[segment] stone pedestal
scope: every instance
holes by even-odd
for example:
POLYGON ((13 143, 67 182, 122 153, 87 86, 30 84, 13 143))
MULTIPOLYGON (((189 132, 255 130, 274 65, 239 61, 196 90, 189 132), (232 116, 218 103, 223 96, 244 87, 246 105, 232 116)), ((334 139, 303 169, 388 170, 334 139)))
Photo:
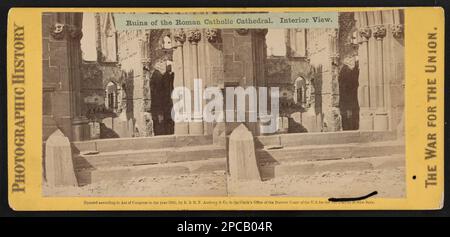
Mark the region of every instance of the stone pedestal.
POLYGON ((77 180, 75 174, 72 157, 71 145, 68 138, 58 129, 51 135, 46 142, 45 161, 45 177, 48 185, 53 187, 56 186, 78 186, 77 180))
POLYGON ((249 181, 256 180, 260 181, 261 179, 256 158, 255 152, 255 148, 252 134, 243 123, 232 132, 230 137, 229 144, 229 154, 228 158, 230 177, 230 182, 249 181))

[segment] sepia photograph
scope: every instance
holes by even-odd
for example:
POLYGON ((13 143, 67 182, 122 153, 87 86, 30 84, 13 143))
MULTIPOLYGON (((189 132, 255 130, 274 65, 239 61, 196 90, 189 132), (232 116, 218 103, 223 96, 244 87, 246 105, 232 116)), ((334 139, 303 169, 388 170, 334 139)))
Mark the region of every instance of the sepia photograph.
MULTIPOLYGON (((214 28, 216 19, 210 19, 211 27, 198 27, 197 22, 184 22, 178 27, 154 27, 150 24, 123 19, 137 17, 130 13, 84 12, 46 12, 42 14, 42 40, 43 106, 42 157, 43 195, 49 197, 219 197, 238 196, 266 197, 275 196, 298 197, 358 197, 374 193, 377 198, 406 198, 406 188, 404 116, 405 107, 404 38, 404 14, 402 9, 384 10, 337 12, 335 27, 322 27, 214 28), (121 21, 127 28, 119 27, 121 21)), ((294 27, 305 19, 282 19, 294 27)), ((264 24, 275 19, 264 19, 253 24, 264 24)), ((155 15, 155 13, 138 13, 142 15, 155 15)))

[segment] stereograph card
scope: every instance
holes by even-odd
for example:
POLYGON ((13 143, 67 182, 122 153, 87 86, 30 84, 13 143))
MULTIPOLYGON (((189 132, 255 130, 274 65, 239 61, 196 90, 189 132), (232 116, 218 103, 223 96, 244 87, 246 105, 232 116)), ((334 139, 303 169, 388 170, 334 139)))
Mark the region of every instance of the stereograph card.
POLYGON ((8 175, 9 205, 15 210, 375 210, 441 209, 444 196, 444 9, 427 7, 399 8, 14 8, 9 11, 7 32, 8 154, 8 175))

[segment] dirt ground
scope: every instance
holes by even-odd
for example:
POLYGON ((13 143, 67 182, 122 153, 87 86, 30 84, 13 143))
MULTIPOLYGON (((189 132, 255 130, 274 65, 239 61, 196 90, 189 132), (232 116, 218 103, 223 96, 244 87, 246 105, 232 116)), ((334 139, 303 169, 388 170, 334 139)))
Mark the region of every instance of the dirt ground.
POLYGON ((227 196, 227 193, 246 196, 291 196, 314 197, 350 197, 366 195, 374 191, 378 192, 377 197, 388 197, 393 198, 405 196, 405 171, 403 167, 391 168, 370 170, 337 172, 326 172, 313 175, 302 175, 278 177, 267 181, 242 183, 237 186, 227 187, 226 175, 222 172, 218 172, 210 174, 184 175, 180 176, 148 177, 137 178, 125 181, 108 181, 91 184, 81 187, 66 187, 50 188, 44 184, 43 191, 45 196, 146 196, 227 196))

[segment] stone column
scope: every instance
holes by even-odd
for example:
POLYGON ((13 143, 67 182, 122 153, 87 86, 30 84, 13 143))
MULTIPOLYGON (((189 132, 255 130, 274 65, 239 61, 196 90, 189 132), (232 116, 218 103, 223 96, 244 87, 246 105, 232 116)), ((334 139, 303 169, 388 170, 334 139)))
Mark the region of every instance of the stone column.
MULTIPOLYGON (((259 87, 268 87, 268 82, 265 76, 265 69, 267 54, 267 47, 265 38, 268 31, 267 29, 253 29, 253 48, 255 72, 255 78, 253 86, 257 87, 257 93, 259 87)), ((257 114, 258 120, 256 123, 253 123, 255 127, 253 129, 255 135, 262 135, 261 127, 263 123, 267 123, 265 118, 261 118, 258 113, 258 111, 248 111, 257 114)), ((268 95, 268 99, 266 104, 268 112, 270 113, 271 105, 270 89, 267 90, 268 95)), ((259 93, 258 98, 257 105, 259 109, 259 103, 263 103, 263 101, 259 101, 259 93)), ((304 35, 304 31, 300 31, 296 33, 304 35)), ((276 118, 275 122, 278 120, 276 118)))
MULTIPOLYGON (((173 31, 173 36, 175 44, 173 54, 173 58, 174 84, 174 88, 179 87, 186 87, 185 68, 184 44, 186 40, 186 35, 183 29, 177 29, 173 31)), ((189 133, 189 122, 175 122, 174 133, 176 135, 184 135, 189 133)), ((186 96, 183 97, 186 98, 186 96)))
MULTIPOLYGON (((70 140, 75 141, 89 139, 90 135, 88 121, 81 113, 82 102, 80 92, 81 66, 81 55, 80 40, 82 36, 81 26, 82 24, 82 13, 54 13, 52 18, 45 18, 51 22, 45 21, 43 27, 49 27, 51 32, 45 31, 43 33, 51 33, 46 46, 49 52, 48 61, 44 56, 44 80, 47 86, 53 83, 52 112, 53 119, 56 121, 56 126, 61 128, 63 132, 70 140)), ((44 43, 48 36, 44 34, 44 43)))
MULTIPOLYGON (((396 128, 393 122, 393 107, 398 105, 403 108, 403 104, 393 105, 394 101, 402 101, 402 103, 404 98, 392 100, 397 94, 403 96, 403 92, 402 86, 396 87, 391 84, 398 79, 401 85, 403 78, 403 41, 395 37, 402 35, 403 28, 400 22, 400 16, 399 11, 389 10, 384 11, 361 12, 354 15, 358 23, 360 39, 359 55, 360 67, 359 82, 360 86, 359 90, 360 114, 360 130, 374 130, 383 131, 396 128), (368 84, 368 90, 365 89, 368 84)), ((400 122, 399 115, 395 115, 395 123, 400 122)))
POLYGON ((358 29, 358 41, 359 45, 358 49, 359 67, 359 77, 358 100, 360 108, 360 119, 359 130, 373 130, 373 115, 370 108, 371 108, 372 101, 371 103, 370 88, 369 89, 370 82, 369 73, 368 42, 372 35, 371 30, 368 26, 368 21, 366 12, 355 12, 355 18, 358 29))
POLYGON ((191 95, 193 99, 192 104, 192 119, 189 123, 189 134, 197 134, 195 135, 203 134, 203 124, 202 105, 203 101, 202 94, 203 90, 201 85, 193 83, 195 79, 199 79, 199 62, 198 43, 202 38, 201 31, 197 29, 192 29, 187 32, 187 39, 190 44, 190 64, 189 66, 191 70, 191 78, 189 78, 191 87, 191 95), (198 107, 196 109, 196 104, 194 103, 196 99, 199 99, 198 107))
POLYGON ((339 74, 339 62, 338 37, 338 29, 329 29, 328 32, 329 66, 329 81, 324 80, 322 92, 322 108, 324 115, 324 122, 327 126, 322 129, 327 132, 340 131, 342 126, 340 117, 339 100, 339 84, 338 80, 339 74))
POLYGON ((69 23, 68 28, 69 32, 68 45, 69 69, 72 94, 72 104, 73 102, 72 111, 73 115, 72 128, 73 131, 72 138, 75 141, 85 140, 90 138, 89 122, 86 117, 81 114, 82 100, 80 90, 81 68, 82 59, 80 41, 82 37, 82 33, 81 29, 82 23, 82 13, 67 13, 66 18, 69 23))
MULTIPOLYGON (((142 114, 140 114, 140 118, 136 121, 142 123, 137 126, 141 127, 139 136, 154 136, 154 128, 151 111, 151 99, 150 78, 150 74, 151 60, 152 56, 150 52, 151 48, 150 36, 151 32, 149 31, 145 32, 140 32, 140 36, 138 40, 138 43, 140 47, 140 60, 142 71, 142 90, 138 90, 137 92, 142 92, 142 114)), ((141 96, 137 96, 138 98, 141 96)))
MULTIPOLYGON (((204 89, 207 87, 217 87, 223 90, 224 86, 224 76, 223 53, 223 43, 220 29, 208 28, 210 29, 203 29, 202 32, 203 39, 198 44, 198 56, 199 62, 198 66, 199 70, 199 75, 203 82, 202 89, 204 89)), ((206 122, 206 120, 203 124, 203 129, 204 135, 212 135, 214 128, 218 126, 219 131, 215 131, 220 133, 224 132, 225 123, 221 122, 206 122)), ((206 105, 206 100, 202 100, 203 104, 203 109, 206 105)))
POLYGON ((377 110, 379 103, 378 99, 377 82, 380 80, 377 78, 380 74, 376 71, 379 70, 378 66, 378 62, 376 54, 377 54, 377 40, 373 36, 373 32, 374 28, 372 27, 376 24, 375 19, 374 12, 367 12, 368 26, 370 28, 372 35, 368 41, 368 52, 367 57, 368 61, 369 79, 370 101, 369 114, 372 120, 372 125, 369 130, 374 130, 375 118, 375 114, 377 110))
POLYGON ((381 11, 377 11, 373 13, 374 15, 373 37, 375 40, 375 63, 376 67, 375 78, 376 86, 375 84, 376 96, 376 108, 374 120, 374 130, 380 131, 389 130, 389 120, 386 105, 386 86, 385 61, 389 61, 386 56, 384 50, 383 52, 384 39, 386 35, 386 26, 383 25, 382 15, 381 11))
POLYGON ((311 78, 313 79, 314 89, 311 93, 314 98, 311 102, 311 107, 304 113, 302 113, 302 125, 306 128, 308 132, 333 131, 337 131, 341 129, 341 124, 339 108, 339 98, 338 67, 339 55, 337 37, 338 39, 338 29, 309 29, 307 41, 311 42, 308 46, 308 59, 310 64, 314 71, 311 78))

